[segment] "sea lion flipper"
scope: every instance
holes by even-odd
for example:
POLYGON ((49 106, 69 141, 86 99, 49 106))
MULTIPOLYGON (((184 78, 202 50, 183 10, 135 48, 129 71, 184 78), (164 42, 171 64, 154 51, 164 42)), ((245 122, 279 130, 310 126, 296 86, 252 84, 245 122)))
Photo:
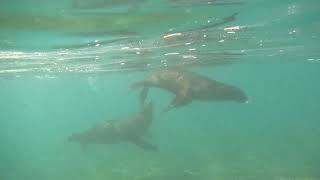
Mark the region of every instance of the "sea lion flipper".
POLYGON ((184 96, 177 94, 176 96, 170 103, 163 111, 163 112, 167 112, 173 109, 174 108, 184 105, 185 105, 191 102, 191 99, 186 96, 184 96))
POLYGON ((140 138, 135 138, 131 140, 132 143, 144 149, 149 150, 157 151, 158 150, 157 146, 148 142, 147 142, 140 138))
POLYGON ((164 108, 162 112, 164 113, 169 111, 173 109, 174 107, 173 108, 172 104, 169 104, 168 106, 164 108))
POLYGON ((171 102, 164 110, 163 112, 167 112, 174 108, 185 105, 191 102, 192 101, 191 94, 192 96, 191 91, 189 83, 184 83, 182 87, 182 88, 179 89, 176 95, 176 96, 171 102))

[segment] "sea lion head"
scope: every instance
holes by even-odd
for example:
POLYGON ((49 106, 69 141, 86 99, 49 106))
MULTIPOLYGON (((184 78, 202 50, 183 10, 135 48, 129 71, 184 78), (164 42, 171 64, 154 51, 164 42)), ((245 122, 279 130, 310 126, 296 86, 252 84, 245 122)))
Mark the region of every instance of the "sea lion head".
POLYGON ((232 91, 234 92, 229 95, 233 97, 229 97, 236 102, 243 103, 248 103, 249 100, 245 92, 244 93, 241 89, 237 88, 232 91))

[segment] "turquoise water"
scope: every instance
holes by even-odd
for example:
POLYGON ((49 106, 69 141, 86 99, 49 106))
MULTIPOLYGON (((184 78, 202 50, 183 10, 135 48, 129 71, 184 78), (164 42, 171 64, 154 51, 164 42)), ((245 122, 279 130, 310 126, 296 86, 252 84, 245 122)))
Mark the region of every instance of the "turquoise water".
POLYGON ((317 44, 320 37, 320 3, 316 0, 301 0, 269 1, 256 0, 238 1, 207 1, 177 0, 111 1, 103 0, 45 1, 31 0, 21 2, 17 0, 2 0, 0 8, 0 140, 2 144, 0 150, 0 179, 19 180, 50 180, 63 179, 74 180, 159 180, 184 179, 209 180, 213 179, 230 180, 236 179, 313 180, 320 179, 320 117, 319 104, 320 50, 317 44), (159 89, 151 89, 148 99, 154 103, 154 116, 148 140, 159 147, 158 151, 147 151, 129 143, 101 145, 89 145, 85 150, 77 143, 68 143, 67 139, 72 133, 85 131, 100 122, 126 116, 139 110, 138 92, 128 92, 132 83, 141 80, 154 70, 168 67, 181 67, 219 81, 241 88, 249 98, 249 104, 229 102, 194 102, 166 113, 161 111, 175 95, 159 89), (239 13, 229 21, 223 21, 235 13, 239 13))

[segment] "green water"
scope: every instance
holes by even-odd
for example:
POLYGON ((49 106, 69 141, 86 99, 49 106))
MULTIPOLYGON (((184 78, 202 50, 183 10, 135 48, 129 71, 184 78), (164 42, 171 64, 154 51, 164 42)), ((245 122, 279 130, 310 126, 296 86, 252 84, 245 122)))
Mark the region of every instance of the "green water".
POLYGON ((0 5, 0 132, 0 180, 195 180, 252 180, 320 180, 320 118, 319 103, 320 51, 318 43, 320 36, 320 3, 316 0, 300 0, 270 1, 256 0, 238 1, 212 1, 212 5, 205 1, 179 0, 112 1, 102 0, 89 1, 80 0, 78 5, 71 1, 1 0, 0 5), (129 92, 130 83, 139 81, 156 69, 177 66, 241 88, 249 98, 249 104, 229 102, 194 102, 166 113, 161 110, 174 98, 173 94, 160 89, 151 89, 148 97, 154 104, 154 117, 148 140, 159 147, 158 152, 147 151, 129 143, 101 145, 90 145, 83 150, 78 143, 68 143, 66 138, 73 133, 84 131, 103 121, 122 117, 139 110, 138 92, 129 92), (238 13, 234 20, 209 28, 205 27, 221 22, 234 13, 238 13), (183 35, 165 39, 166 35, 180 32, 183 35), (239 27, 232 30, 224 28, 239 27))

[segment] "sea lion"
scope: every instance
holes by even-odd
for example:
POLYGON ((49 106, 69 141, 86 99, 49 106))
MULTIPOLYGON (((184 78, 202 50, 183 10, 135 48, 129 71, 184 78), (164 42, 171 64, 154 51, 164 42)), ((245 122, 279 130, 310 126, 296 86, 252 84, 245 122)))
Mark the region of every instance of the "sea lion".
POLYGON ((76 141, 80 143, 82 147, 86 147, 87 144, 114 144, 118 143, 127 142, 132 143, 143 149, 148 150, 157 150, 157 146, 145 141, 142 136, 148 136, 149 132, 148 130, 151 125, 153 116, 153 106, 151 102, 144 104, 140 111, 140 112, 134 114, 124 118, 116 119, 96 125, 95 127, 81 133, 75 133, 68 137, 68 142, 76 141))
POLYGON ((132 84, 130 89, 132 90, 142 88, 140 95, 140 102, 143 103, 147 97, 148 93, 150 87, 155 87, 159 88, 164 89, 175 94, 176 96, 171 102, 164 110, 164 113, 172 109, 188 104, 194 100, 207 101, 231 101, 243 103, 248 101, 246 94, 242 90, 237 87, 223 83, 195 73, 193 72, 181 69, 166 69, 164 70, 159 70, 154 72, 148 76, 143 80, 132 84))

